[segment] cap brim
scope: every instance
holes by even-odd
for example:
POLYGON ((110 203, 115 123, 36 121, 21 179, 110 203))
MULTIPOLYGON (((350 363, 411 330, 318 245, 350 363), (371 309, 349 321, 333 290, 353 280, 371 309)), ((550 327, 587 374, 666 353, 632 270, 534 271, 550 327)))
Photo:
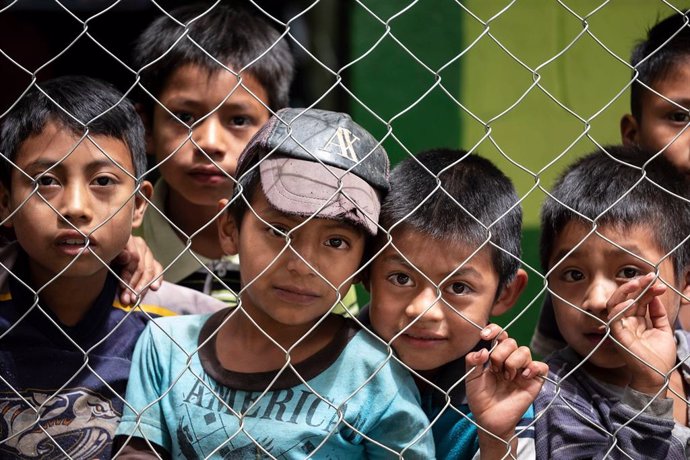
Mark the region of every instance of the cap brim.
POLYGON ((260 165, 260 172, 262 188, 269 203, 278 210, 290 214, 308 217, 313 215, 317 217, 344 220, 356 225, 361 226, 374 236, 377 232, 380 207, 379 196, 375 189, 362 179, 350 172, 316 162, 283 157, 272 157, 263 159, 260 165))

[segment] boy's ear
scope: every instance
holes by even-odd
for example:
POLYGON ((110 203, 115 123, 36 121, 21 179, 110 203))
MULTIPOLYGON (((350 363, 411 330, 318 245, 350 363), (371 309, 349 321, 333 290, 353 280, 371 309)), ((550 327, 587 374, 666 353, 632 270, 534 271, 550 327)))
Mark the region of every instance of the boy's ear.
POLYGON ((151 199, 153 192, 153 185, 148 181, 142 181, 139 191, 134 195, 134 205, 132 225, 133 228, 138 228, 143 221, 143 218, 148 205, 148 200, 151 199))
POLYGON ((0 222, 3 222, 3 226, 9 228, 13 226, 11 219, 7 220, 11 213, 10 204, 10 194, 8 190, 4 184, 0 183, 0 222))
POLYGON ((679 287, 679 291, 683 294, 681 297, 681 306, 686 305, 690 305, 690 267, 684 270, 683 275, 681 279, 681 284, 679 287))
POLYGON ((639 128, 637 120, 633 116, 632 114, 626 114, 621 118, 620 123, 621 140, 624 145, 629 146, 633 146, 638 145, 639 141, 638 136, 639 132, 639 128))
POLYGON ((523 269, 518 269, 518 270, 513 280, 502 288, 502 290, 492 308, 491 312, 491 316, 498 316, 508 311, 516 302, 526 286, 528 278, 527 272, 523 269))
POLYGON ((234 217, 230 214, 226 208, 229 201, 228 199, 221 199, 218 203, 218 210, 220 214, 217 221, 219 237, 222 249, 225 254, 232 255, 238 254, 239 250, 239 232, 234 217))

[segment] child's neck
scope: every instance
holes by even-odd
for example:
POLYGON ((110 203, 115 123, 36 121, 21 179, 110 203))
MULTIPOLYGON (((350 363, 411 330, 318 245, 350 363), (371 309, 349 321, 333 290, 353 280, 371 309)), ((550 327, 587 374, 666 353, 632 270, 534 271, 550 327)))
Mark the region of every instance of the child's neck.
POLYGON ((216 339, 216 353, 221 364, 224 368, 232 371, 246 373, 268 372, 280 369, 286 364, 286 351, 299 341, 301 342, 290 351, 290 360, 293 365, 309 358, 328 345, 335 336, 344 319, 338 316, 331 315, 306 337, 306 333, 312 328, 313 324, 293 327, 285 326, 278 331, 264 329, 266 333, 258 329, 243 310, 238 310, 224 325, 220 330, 216 339), (269 339, 266 334, 270 335, 273 340, 269 339))
POLYGON ((687 393, 685 390, 684 380, 681 372, 676 368, 670 375, 669 391, 667 391, 667 396, 672 398, 674 402, 673 411, 675 421, 684 426, 688 426, 688 409, 686 401, 687 397, 687 393))
POLYGON ((40 304, 52 311, 61 323, 70 327, 75 325, 81 321, 100 295, 105 283, 108 271, 104 269, 89 277, 70 277, 63 275, 53 280, 48 276, 41 274, 33 261, 29 261, 30 280, 32 288, 37 289, 44 287, 39 294, 40 304))
MULTIPOLYGON (((212 259, 218 259, 222 257, 223 253, 220 242, 217 227, 213 221, 218 211, 216 206, 201 206, 191 203, 170 187, 165 205, 165 215, 180 229, 187 235, 191 235, 200 230, 200 228, 205 227, 201 231, 192 238, 191 249, 196 253, 202 256, 212 259), (207 225, 210 221, 211 225, 207 225)), ((177 236, 184 240, 182 235, 177 236)))

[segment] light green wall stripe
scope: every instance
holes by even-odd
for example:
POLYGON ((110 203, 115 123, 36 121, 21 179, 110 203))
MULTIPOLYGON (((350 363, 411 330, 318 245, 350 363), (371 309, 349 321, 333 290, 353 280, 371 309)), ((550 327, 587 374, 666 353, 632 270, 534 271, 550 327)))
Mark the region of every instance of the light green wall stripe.
MULTIPOLYGON (((585 34, 566 52, 540 69, 540 84, 555 98, 585 120, 590 120, 590 127, 561 107, 538 88, 534 88, 515 108, 502 115, 533 83, 533 74, 519 64, 486 35, 463 57, 463 71, 460 88, 463 103, 477 117, 486 122, 491 121, 492 137, 506 156, 536 173, 561 154, 586 130, 601 145, 619 143, 619 119, 629 108, 629 95, 627 91, 606 107, 627 84, 631 75, 629 68, 606 51, 590 36, 585 34)), ((533 70, 557 56, 583 29, 583 23, 556 2, 537 0, 520 0, 488 25, 491 34, 510 52, 533 70)), ((589 29, 609 50, 627 62, 633 46, 659 18, 671 14, 673 10, 661 2, 642 0, 609 2, 588 19, 589 29)), ((464 111, 460 116, 461 136, 466 147, 477 145, 477 151, 495 161, 513 180, 522 196, 536 183, 534 177, 511 164, 488 139, 481 141, 486 131, 485 126, 464 111)), ((584 138, 575 144, 565 156, 540 175, 541 183, 548 189, 559 172, 576 157, 597 148, 591 140, 584 138)), ((467 0, 462 3, 477 16, 486 22, 509 2, 504 1, 467 0)), ((526 226, 538 226, 538 209, 545 194, 536 189, 524 203, 526 226)), ((463 43, 472 43, 485 27, 469 15, 463 15, 463 43)), ((597 0, 565 2, 581 16, 585 16, 604 2, 597 0)), ((672 2, 679 7, 689 7, 690 2, 672 2)))

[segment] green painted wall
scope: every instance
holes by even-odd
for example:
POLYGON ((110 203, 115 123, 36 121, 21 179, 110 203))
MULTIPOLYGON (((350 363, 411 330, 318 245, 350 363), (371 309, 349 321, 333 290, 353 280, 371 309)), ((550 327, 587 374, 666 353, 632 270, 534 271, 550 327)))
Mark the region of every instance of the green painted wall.
POLYGON ((388 132, 387 125, 391 125, 393 136, 387 137, 384 146, 394 162, 402 158, 408 153, 441 146, 457 146, 460 138, 460 115, 457 105, 436 85, 437 75, 445 88, 456 97, 460 86, 460 67, 458 63, 447 64, 462 50, 462 11, 452 2, 420 1, 398 17, 393 16, 412 2, 395 0, 364 1, 371 13, 360 6, 352 6, 351 60, 356 61, 349 69, 349 84, 358 101, 353 99, 350 108, 353 117, 380 139, 388 132), (391 32, 386 33, 386 21, 391 32))
MULTIPOLYGON (((351 61, 348 85, 359 101, 352 99, 352 115, 380 139, 387 133, 386 123, 390 124, 395 139, 389 135, 384 145, 394 160, 423 149, 441 146, 472 148, 493 161, 511 177, 524 201, 523 260, 530 276, 530 285, 516 307, 498 320, 504 324, 524 311, 509 331, 523 344, 529 343, 541 302, 536 296, 542 286, 538 257, 538 211, 545 193, 533 187, 538 183, 548 189, 559 172, 576 157, 593 150, 596 142, 603 145, 619 142, 618 119, 628 111, 629 95, 626 89, 631 73, 626 63, 633 45, 658 18, 671 14, 673 10, 659 1, 645 0, 610 1, 582 0, 565 2, 582 18, 586 18, 588 32, 583 33, 583 21, 556 2, 543 0, 520 0, 498 15, 511 1, 465 0, 462 4, 478 18, 466 13, 455 1, 421 0, 400 14, 411 2, 396 0, 365 0, 365 5, 382 20, 377 20, 361 6, 353 6, 351 18, 351 61), (416 58, 411 56, 389 36, 384 36, 387 27, 380 22, 388 22, 391 32, 416 58), (460 105, 438 87, 425 94, 436 82, 435 71, 444 86, 460 105), (536 77, 542 88, 533 87, 536 77)), ((690 8, 690 0, 670 2, 679 8, 690 8)))

